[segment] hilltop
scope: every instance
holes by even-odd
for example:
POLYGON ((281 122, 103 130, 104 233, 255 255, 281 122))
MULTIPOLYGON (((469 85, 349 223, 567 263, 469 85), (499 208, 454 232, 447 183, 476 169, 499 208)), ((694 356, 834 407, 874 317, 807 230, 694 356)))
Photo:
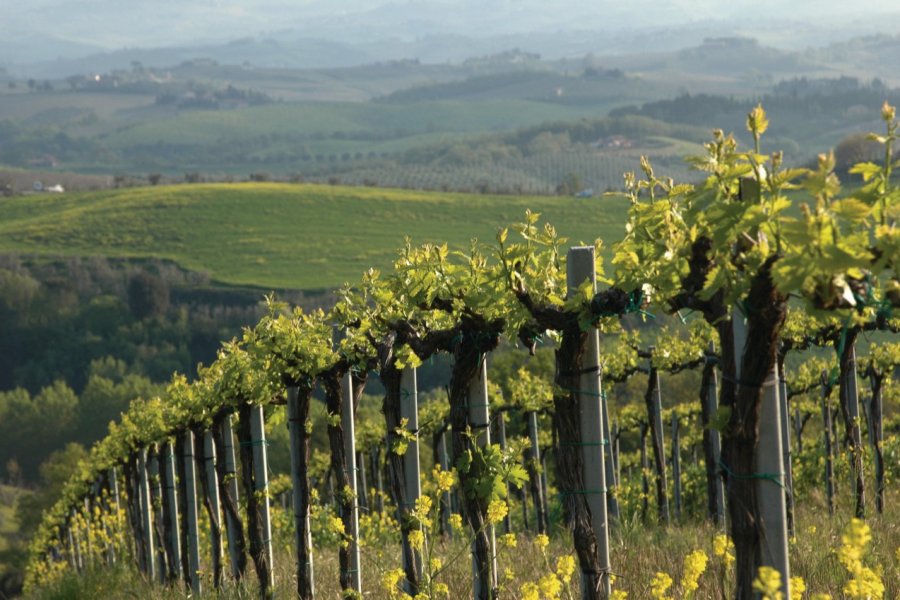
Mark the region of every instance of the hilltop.
POLYGON ((592 242, 597 236, 609 242, 619 238, 627 204, 623 199, 599 198, 491 196, 302 184, 246 183, 242 184, 205 184, 136 188, 65 195, 23 196, 0 201, 0 251, 26 254, 169 259, 187 269, 206 272, 218 283, 266 288, 322 289, 357 280, 366 268, 388 269, 407 235, 413 243, 446 241, 460 249, 474 237, 492 243, 497 228, 521 220, 527 207, 542 214, 573 242, 592 242))

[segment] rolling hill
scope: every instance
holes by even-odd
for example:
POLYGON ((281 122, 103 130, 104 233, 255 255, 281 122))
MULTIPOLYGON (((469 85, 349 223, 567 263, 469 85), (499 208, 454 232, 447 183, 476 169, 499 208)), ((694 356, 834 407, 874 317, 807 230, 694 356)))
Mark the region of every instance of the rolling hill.
POLYGON ((627 203, 624 199, 600 198, 483 196, 330 186, 257 183, 249 184, 210 184, 139 188, 67 195, 21 196, 0 201, 0 252, 51 255, 171 259, 186 269, 208 272, 219 283, 267 288, 321 289, 356 280, 366 268, 388 269, 407 235, 413 243, 445 241, 460 249, 473 237, 492 243, 497 228, 521 220, 527 207, 542 214, 573 242, 591 242, 598 237, 610 242, 621 236, 627 203))

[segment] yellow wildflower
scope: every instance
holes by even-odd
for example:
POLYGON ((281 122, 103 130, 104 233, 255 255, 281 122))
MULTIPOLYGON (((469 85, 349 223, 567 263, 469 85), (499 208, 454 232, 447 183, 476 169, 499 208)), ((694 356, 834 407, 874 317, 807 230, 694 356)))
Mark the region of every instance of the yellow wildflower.
POLYGON ((853 599, 876 600, 883 598, 885 591, 885 587, 879 575, 862 563, 872 537, 870 527, 863 521, 854 517, 850 522, 842 535, 842 545, 838 552, 838 558, 852 577, 845 585, 843 591, 846 596, 853 599))
POLYGON ((416 499, 415 504, 415 508, 412 512, 412 516, 417 522, 426 527, 430 527, 431 523, 430 512, 432 508, 432 500, 430 496, 424 495, 416 499))
POLYGON ((790 577, 790 590, 791 600, 802 600, 806 589, 806 584, 802 577, 798 576, 790 577))
POLYGON ((424 534, 421 530, 415 529, 408 534, 409 543, 412 548, 416 550, 421 550, 424 545, 424 534))
POLYGON ((487 518, 489 523, 496 524, 503 520, 508 513, 508 506, 504 500, 492 500, 489 504, 487 510, 487 518))
POLYGON ((454 513, 449 516, 449 520, 451 527, 456 530, 461 530, 463 527, 462 517, 458 514, 454 513))
POLYGON ((508 533, 501 536, 500 541, 503 546, 509 548, 515 548, 517 545, 517 540, 516 535, 512 533, 508 533))
POLYGON ((389 593, 392 598, 396 597, 399 591, 399 583, 406 576, 402 568, 398 568, 386 572, 382 575, 381 584, 384 590, 389 593))
POLYGON ((651 594, 654 600, 670 600, 666 593, 671 586, 673 582, 672 578, 667 574, 663 572, 657 572, 651 581, 651 594))
POLYGON ((558 558, 556 568, 556 573, 560 580, 566 584, 568 584, 575 569, 575 558, 571 555, 563 555, 558 558))
POLYGON ((542 549, 546 548, 549 544, 549 537, 544 534, 539 534, 535 537, 534 542, 538 547, 538 548, 542 549))
POLYGON ((760 566, 757 577, 753 583, 753 589, 761 593, 763 600, 785 600, 781 589, 782 583, 781 574, 778 570, 768 566, 760 566))
POLYGON ((435 572, 441 570, 443 564, 440 558, 435 557, 430 560, 431 571, 435 572))
POLYGON ((735 559, 733 552, 734 547, 733 543, 726 534, 720 534, 715 536, 713 543, 713 554, 718 557, 722 558, 727 569, 734 561, 735 559))
POLYGON ((699 579, 705 570, 708 562, 708 556, 701 550, 695 550, 685 557, 682 584, 682 588, 685 596, 690 596, 699 588, 699 579))
POLYGON ((435 595, 440 595, 449 596, 449 587, 444 583, 434 583, 433 588, 435 595))
POLYGON ((610 600, 627 600, 628 596, 627 592, 622 590, 613 590, 610 596, 610 600))
POLYGON ((521 595, 522 600, 540 600, 540 591, 538 587, 535 583, 531 582, 527 582, 522 585, 520 589, 521 595))
POLYGON ((551 573, 539 578, 538 586, 544 597, 550 600, 557 600, 562 590, 562 584, 555 574, 551 573))
POLYGON ((341 518, 332 515, 329 519, 329 529, 333 532, 342 536, 345 532, 344 524, 341 518))
POLYGON ((453 471, 445 471, 440 468, 440 464, 434 468, 433 475, 439 492, 449 492, 455 483, 455 477, 453 471))

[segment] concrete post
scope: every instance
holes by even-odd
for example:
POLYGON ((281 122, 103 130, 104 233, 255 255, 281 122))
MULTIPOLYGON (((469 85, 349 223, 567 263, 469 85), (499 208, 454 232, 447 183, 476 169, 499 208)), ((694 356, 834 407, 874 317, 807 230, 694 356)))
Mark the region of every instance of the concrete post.
MULTIPOLYGON (((583 359, 583 368, 585 372, 581 375, 578 394, 581 414, 581 436, 584 471, 585 496, 591 512, 592 526, 597 539, 599 560, 602 573, 600 580, 602 593, 608 596, 611 592, 607 502, 606 497, 605 453, 603 444, 605 428, 603 422, 604 413, 601 389, 601 374, 599 356, 599 332, 593 328, 588 334, 587 346, 583 359)), ((568 264, 567 283, 571 294, 587 279, 593 282, 596 289, 595 254, 593 246, 569 248, 567 266, 568 264)), ((583 576, 582 589, 587 589, 587 578, 583 576)))

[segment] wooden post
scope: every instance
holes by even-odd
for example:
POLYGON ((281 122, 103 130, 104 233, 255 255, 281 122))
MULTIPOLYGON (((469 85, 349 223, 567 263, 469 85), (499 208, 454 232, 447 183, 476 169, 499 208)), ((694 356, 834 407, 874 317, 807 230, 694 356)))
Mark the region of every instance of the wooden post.
POLYGON ((175 443, 170 440, 165 445, 165 455, 164 464, 166 484, 164 492, 166 497, 164 503, 165 510, 166 527, 168 534, 166 541, 169 557, 169 575, 174 582, 185 575, 181 571, 182 561, 181 557, 180 532, 178 509, 179 505, 177 495, 176 476, 176 462, 175 443))
POLYGON ((152 513, 153 525, 149 536, 153 541, 153 545, 155 549, 155 570, 160 584, 165 584, 167 575, 167 554, 164 536, 161 531, 164 518, 162 500, 162 491, 160 485, 160 466, 158 444, 153 444, 148 452, 148 466, 150 489, 150 504, 152 513))
POLYGON ((381 458, 381 447, 375 447, 371 453, 372 472, 375 478, 375 486, 376 492, 375 507, 378 513, 384 513, 384 470, 381 458))
POLYGON ((216 588, 220 588, 222 581, 222 559, 223 555, 222 540, 222 514, 216 466, 217 458, 213 436, 211 429, 205 429, 203 437, 203 461, 206 481, 207 509, 210 516, 211 551, 213 583, 216 588))
POLYGON ((788 392, 783 360, 776 363, 779 385, 779 416, 781 428, 782 458, 783 463, 785 504, 789 537, 794 537, 794 522, 793 505, 794 493, 792 467, 792 460, 790 414, 788 406, 788 392))
POLYGON ((861 435, 858 392, 857 367, 855 344, 852 344, 849 349, 849 355, 846 368, 846 378, 841 384, 846 387, 846 416, 849 420, 848 431, 849 429, 851 460, 851 471, 854 481, 854 495, 856 503, 855 516, 861 519, 865 517, 865 494, 862 453, 863 449, 861 435))
POLYGON ((608 517, 611 524, 615 524, 619 518, 620 514, 617 494, 618 488, 618 482, 614 454, 612 446, 612 439, 608 413, 608 404, 606 394, 601 395, 601 404, 603 431, 603 436, 605 468, 605 478, 607 491, 606 496, 608 517))
POLYGON ((615 422, 612 430, 612 437, 610 441, 610 452, 612 456, 612 461, 617 489, 621 480, 620 453, 620 448, 619 444, 620 438, 620 431, 618 422, 615 422))
POLYGON ((69 515, 69 522, 68 527, 70 534, 70 540, 72 540, 73 554, 73 560, 76 570, 79 574, 83 572, 84 568, 84 563, 81 550, 80 533, 77 528, 76 519, 75 520, 76 514, 74 508, 71 508, 69 515))
POLYGON ((342 389, 341 427, 343 432, 344 448, 347 471, 346 475, 350 485, 352 494, 350 531, 346 532, 349 537, 349 550, 350 566, 348 575, 351 586, 358 594, 362 595, 361 562, 359 540, 359 514, 356 457, 355 440, 355 417, 353 391, 354 387, 351 374, 349 371, 343 376, 342 389))
POLYGON ((871 416, 871 424, 869 432, 869 437, 873 448, 875 479, 875 498, 876 510, 878 514, 883 514, 884 510, 885 473, 883 451, 883 399, 884 375, 876 372, 874 365, 869 371, 869 376, 871 388, 871 395, 869 412, 871 416))
POLYGON ((681 478, 679 420, 676 413, 673 409, 671 417, 672 439, 672 464, 674 491, 673 489, 675 517, 677 521, 681 519, 682 501, 681 478))
MULTIPOLYGON (((452 529, 449 525, 449 516, 453 509, 450 491, 441 493, 441 517, 444 529, 447 533, 449 539, 453 539, 454 533, 452 529)), ((437 452, 442 471, 450 470, 446 441, 446 430, 440 433, 438 437, 437 452)))
MULTIPOLYGON (((601 595, 608 596, 611 592, 607 505, 606 494, 605 454, 603 443, 605 429, 603 422, 604 409, 601 388, 601 373, 599 357, 599 333, 595 328, 588 332, 585 353, 583 357, 583 372, 580 377, 578 397, 581 417, 580 427, 585 488, 584 492, 591 514, 592 527, 597 540, 600 568, 599 581, 601 595)), ((567 285, 571 295, 586 280, 590 280, 596 289, 595 254, 593 246, 569 248, 567 264, 567 285)), ((582 594, 584 598, 594 597, 594 592, 590 588, 597 575, 582 573, 582 594)))
POLYGON ((141 511, 141 527, 143 531, 144 557, 145 563, 143 567, 148 577, 152 579, 155 574, 155 558, 152 515, 147 455, 147 448, 141 448, 138 455, 138 464, 139 488, 141 511))
POLYGON ((197 595, 201 594, 202 590, 200 574, 199 535, 198 519, 196 466, 194 452, 194 434, 189 429, 182 433, 183 443, 183 454, 182 458, 184 467, 186 498, 186 512, 188 548, 188 559, 189 571, 188 575, 193 593, 197 595))
POLYGON ((370 513, 370 505, 368 489, 367 472, 364 453, 358 450, 356 454, 357 476, 357 483, 359 491, 359 504, 360 510, 364 513, 370 513))
MULTIPOLYGON (((416 502, 422 494, 421 489, 420 460, 418 435, 419 423, 418 418, 417 373, 414 368, 405 368, 401 375, 401 398, 400 403, 401 419, 407 419, 407 430, 410 436, 403 462, 406 501, 410 504, 410 509, 414 509, 416 502)), ((410 554, 415 562, 415 572, 422 574, 422 554, 414 549, 409 553, 402 552, 404 572, 409 572, 410 564, 410 554)), ((404 583, 406 593, 411 593, 412 589, 407 579, 404 583)))
POLYGON ((304 600, 311 600, 314 595, 313 559, 311 540, 308 468, 310 445, 306 427, 309 414, 311 391, 304 388, 305 395, 301 398, 300 388, 292 386, 287 389, 287 408, 291 458, 292 502, 295 530, 295 551, 297 558, 297 596, 304 600))
MULTIPOLYGON (((231 416, 227 415, 221 422, 221 433, 224 452, 225 474, 228 479, 225 485, 235 505, 237 505, 240 497, 236 466, 236 461, 234 445, 234 435, 231 416)), ((225 516, 228 548, 232 574, 235 579, 240 579, 243 575, 243 563, 241 555, 241 550, 238 546, 237 540, 238 532, 243 536, 241 528, 230 511, 226 509, 225 516)))
MULTIPOLYGON (((486 357, 483 357, 477 374, 473 379, 468 392, 468 422, 476 436, 476 444, 482 448, 490 445, 490 428, 489 405, 486 365, 486 357)), ((473 539, 472 548, 473 584, 475 598, 492 597, 491 590, 498 588, 497 575, 496 545, 495 528, 491 525, 487 525, 488 539, 492 558, 490 580, 482 581, 478 576, 479 571, 476 556, 476 543, 473 539), (483 593, 486 585, 488 593, 483 593)))
MULTIPOLYGON (((770 566, 780 572, 782 585, 781 591, 785 598, 790 598, 790 569, 788 559, 788 536, 784 486, 784 466, 782 446, 781 408, 777 364, 775 364, 762 386, 759 421, 759 440, 755 452, 756 484, 762 533, 761 539, 760 566, 770 566)), ((739 306, 733 308, 733 325, 736 362, 736 380, 740 382, 743 358, 747 337, 747 323, 739 306)))
MULTIPOLYGON (((502 452, 505 454, 507 449, 506 430, 506 423, 505 412, 501 411, 497 413, 496 424, 496 430, 499 444, 502 452)), ((511 533, 511 522, 510 515, 511 511, 508 511, 503 521, 504 533, 511 533)), ((508 481, 505 485, 507 499, 511 499, 510 487, 508 481)))
POLYGON ((798 455, 803 453, 803 441, 802 436, 803 420, 800 408, 799 407, 795 408, 793 421, 794 423, 795 435, 798 455))
POLYGON ((113 514, 113 506, 111 500, 111 490, 112 483, 109 478, 111 470, 105 473, 100 475, 99 486, 99 490, 101 505, 101 509, 104 515, 104 525, 106 537, 106 560, 107 566, 113 565, 116 561, 115 541, 118 534, 118 528, 115 523, 118 517, 117 513, 113 514), (110 515, 114 517, 112 526, 110 523, 110 515), (104 486, 104 479, 107 486, 104 486))
POLYGON ((703 428, 703 447, 707 484, 707 508, 708 516, 719 526, 725 526, 725 495, 724 482, 720 472, 721 452, 721 440, 719 431, 713 426, 713 421, 718 411, 718 386, 714 343, 710 342, 705 358, 702 376, 701 397, 701 420, 703 428))
POLYGON ((261 405, 253 405, 250 410, 254 477, 257 488, 257 493, 260 497, 259 504, 260 525, 262 530, 263 536, 261 551, 267 562, 268 568, 268 589, 270 593, 274 585, 274 570, 272 542, 270 506, 268 487, 267 445, 265 431, 263 408, 261 405))
POLYGON ((832 428, 831 409, 828 402, 829 388, 827 371, 823 371, 821 376, 823 393, 822 396, 822 406, 824 437, 825 455, 825 482, 827 503, 830 515, 834 515, 835 508, 834 503, 834 477, 832 433, 832 428))
MULTIPOLYGON (((666 463, 663 428, 659 372, 652 364, 652 358, 649 370, 648 390, 645 399, 648 416, 648 421, 654 458, 656 491, 659 522, 666 525, 670 523, 667 484, 666 463)), ((651 347, 649 352, 653 353, 655 348, 651 347)))
POLYGON ((542 463, 539 445, 537 415, 536 411, 528 411, 527 416, 527 422, 530 445, 529 451, 530 455, 529 460, 531 464, 529 470, 535 513, 535 520, 537 531, 542 534, 547 532, 548 524, 546 505, 546 497, 542 479, 540 475, 540 468, 542 463))

